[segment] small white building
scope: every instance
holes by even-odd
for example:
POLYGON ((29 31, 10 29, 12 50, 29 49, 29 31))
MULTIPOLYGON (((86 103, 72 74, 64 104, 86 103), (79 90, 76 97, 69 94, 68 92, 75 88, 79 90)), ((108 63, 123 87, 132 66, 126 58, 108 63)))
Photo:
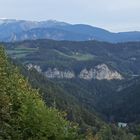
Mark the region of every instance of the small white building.
POLYGON ((118 126, 119 128, 123 128, 127 127, 127 123, 119 122, 118 121, 118 126))

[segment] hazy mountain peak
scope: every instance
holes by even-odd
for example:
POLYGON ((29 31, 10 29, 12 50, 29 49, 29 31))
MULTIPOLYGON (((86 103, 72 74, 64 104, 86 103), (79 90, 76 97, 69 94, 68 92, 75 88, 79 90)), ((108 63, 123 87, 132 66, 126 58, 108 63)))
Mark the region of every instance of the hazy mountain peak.
POLYGON ((58 26, 62 26, 71 25, 68 23, 59 21, 50 19, 51 20, 49 20, 38 22, 39 23, 42 25, 46 25, 48 27, 58 26))
POLYGON ((15 19, 10 19, 4 18, 0 18, 0 25, 6 23, 12 23, 18 21, 15 19))

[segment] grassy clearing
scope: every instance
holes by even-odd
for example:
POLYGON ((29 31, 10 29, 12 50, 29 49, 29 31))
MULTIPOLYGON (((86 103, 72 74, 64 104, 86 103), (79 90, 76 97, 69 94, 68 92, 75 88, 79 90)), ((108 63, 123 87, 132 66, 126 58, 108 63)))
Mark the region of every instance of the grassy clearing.
POLYGON ((64 57, 76 59, 78 61, 85 61, 94 59, 94 56, 90 54, 83 54, 79 53, 71 55, 68 55, 57 50, 53 50, 60 55, 64 56, 64 57))
POLYGON ((11 57, 18 58, 22 58, 29 54, 37 51, 39 49, 37 48, 29 48, 25 47, 27 48, 23 47, 18 47, 16 48, 15 48, 11 50, 6 50, 7 54, 11 56, 11 57))
POLYGON ((91 60, 95 57, 93 55, 89 54, 80 54, 76 55, 73 55, 70 57, 74 58, 79 61, 84 61, 91 60))

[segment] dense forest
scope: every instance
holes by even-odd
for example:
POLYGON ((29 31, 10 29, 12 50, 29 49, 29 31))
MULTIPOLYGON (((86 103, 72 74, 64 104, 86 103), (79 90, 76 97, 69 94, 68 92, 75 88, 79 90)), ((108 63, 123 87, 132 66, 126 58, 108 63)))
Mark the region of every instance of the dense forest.
POLYGON ((140 43, 138 42, 123 43, 113 44, 104 42, 90 41, 80 42, 64 41, 42 40, 38 40, 34 41, 26 41, 14 43, 3 43, 7 53, 10 58, 7 58, 2 48, 1 51, 1 57, 3 64, 1 69, 4 74, 1 80, 2 86, 1 91, 5 93, 1 98, 1 114, 4 113, 1 118, 2 125, 0 133, 1 135, 1 139, 50 139, 64 139, 105 140, 139 140, 140 129, 139 110, 139 93, 140 89, 139 80, 140 82, 139 73, 139 59, 140 43), (52 79, 45 77, 44 73, 49 68, 57 68, 61 70, 69 70, 74 71, 77 75, 81 69, 85 68, 89 69, 97 65, 102 63, 106 64, 113 71, 117 70, 125 79, 119 80, 85 80, 77 77, 70 79, 60 79, 56 78, 52 79), (35 68, 28 69, 27 64, 32 64, 38 66, 42 70, 40 71, 35 68), (127 127, 121 129, 118 125, 119 122, 126 123, 127 127))
POLYGON ((21 0, 1 0, 0 3, 0 140, 140 140, 140 13, 140 0, 119 0, 115 1, 111 0, 21 0))
MULTIPOLYGON (((121 122, 133 123, 139 120, 139 104, 139 79, 140 53, 139 55, 140 47, 140 43, 138 42, 119 43, 115 44, 103 42, 93 41, 85 41, 81 42, 67 41, 41 40, 34 41, 26 41, 14 43, 4 43, 8 54, 15 60, 21 62, 25 67, 29 64, 31 64, 39 66, 41 70, 43 75, 48 68, 56 68, 62 71, 66 71, 69 70, 74 71, 77 75, 83 69, 89 69, 99 64, 106 64, 109 68, 113 70, 117 70, 124 78, 123 80, 110 80, 112 81, 104 80, 92 80, 88 81, 77 78, 67 79, 49 79, 57 84, 59 88, 63 89, 65 94, 67 93, 68 96, 72 96, 77 100, 74 102, 80 102, 80 104, 86 108, 89 112, 93 113, 97 112, 107 121, 116 122, 114 123, 121 122), (133 103, 133 98, 136 99, 133 103), (132 102, 130 105, 129 102, 132 102)), ((38 77, 38 81, 42 82, 41 81, 38 77)), ((68 105, 63 104, 63 107, 68 105)), ((64 99, 61 97, 63 102, 64 99)))
MULTIPOLYGON (((5 139, 13 140, 30 139, 35 139, 39 140, 48 139, 52 140, 57 139, 55 140, 70 139, 70 140, 74 139, 79 140, 77 139, 83 140, 82 136, 80 136, 78 126, 75 124, 65 120, 65 113, 60 113, 55 107, 51 107, 51 108, 46 106, 41 98, 41 95, 39 95, 37 90, 33 89, 25 79, 19 72, 17 68, 9 62, 7 57, 4 52, 3 48, 1 48, 0 51, 0 64, 1 62, 0 69, 0 73, 1 77, 0 82, 1 89, 0 87, 1 92, 0 101, 0 125, 1 123, 0 132, 0 139, 4 140, 5 139)), ((111 128, 108 127, 110 126, 104 125, 100 131, 94 138, 105 139, 111 139, 111 131, 112 133, 111 128)), ((92 134, 92 130, 91 132, 87 130, 87 133, 85 138, 83 139, 91 139, 93 138, 92 134)), ((120 133, 124 138, 124 136, 121 131, 120 133)), ((118 130, 117 130, 118 134, 119 132, 118 130)))
POLYGON ((52 140, 56 139, 57 140, 68 139, 72 140, 73 139, 82 139, 78 133, 78 129, 76 124, 70 122, 65 120, 65 113, 61 112, 54 108, 50 108, 46 106, 42 99, 37 90, 31 88, 31 87, 25 78, 19 73, 18 69, 8 62, 7 57, 4 52, 4 51, 1 47, 0 50, 0 103, 0 139, 5 140, 20 140, 24 139, 29 140, 52 140))
MULTIPOLYGON (((39 92, 48 106, 53 107, 55 106, 57 109, 65 111, 67 114, 67 119, 71 121, 76 122, 78 123, 80 128, 80 132, 85 134, 85 132, 87 136, 91 138, 91 136, 95 139, 99 139, 108 140, 106 139, 113 140, 125 139, 130 140, 134 138, 134 134, 131 133, 133 132, 127 129, 118 128, 114 122, 114 124, 108 123, 102 120, 100 115, 94 110, 93 109, 92 111, 90 106, 87 107, 85 102, 84 104, 84 100, 89 100, 90 97, 87 96, 89 92, 87 92, 86 96, 81 97, 80 92, 84 95, 85 94, 82 90, 78 91, 81 88, 68 85, 69 88, 67 89, 62 86, 62 84, 58 84, 58 82, 53 81, 46 78, 41 74, 40 74, 34 69, 33 69, 29 71, 18 63, 16 63, 25 77, 28 77, 29 82, 31 83, 34 88, 40 88, 39 92), (74 93, 79 95, 79 96, 75 97, 76 95, 74 97, 74 93), (79 100, 77 99, 80 98, 79 100)), ((136 132, 137 130, 138 129, 133 130, 136 132)))

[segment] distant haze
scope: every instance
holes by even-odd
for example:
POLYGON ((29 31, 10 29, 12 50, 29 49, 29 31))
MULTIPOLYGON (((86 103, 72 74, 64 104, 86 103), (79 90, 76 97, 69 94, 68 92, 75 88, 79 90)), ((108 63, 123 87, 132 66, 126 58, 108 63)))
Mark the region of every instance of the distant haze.
POLYGON ((120 31, 136 31, 134 30, 140 31, 140 0, 1 0, 0 3, 0 18, 21 19, 30 20, 43 21, 41 20, 55 19, 55 20, 67 22, 72 23, 80 23, 89 24, 93 26, 101 27, 107 29, 111 31, 119 32, 120 31))

